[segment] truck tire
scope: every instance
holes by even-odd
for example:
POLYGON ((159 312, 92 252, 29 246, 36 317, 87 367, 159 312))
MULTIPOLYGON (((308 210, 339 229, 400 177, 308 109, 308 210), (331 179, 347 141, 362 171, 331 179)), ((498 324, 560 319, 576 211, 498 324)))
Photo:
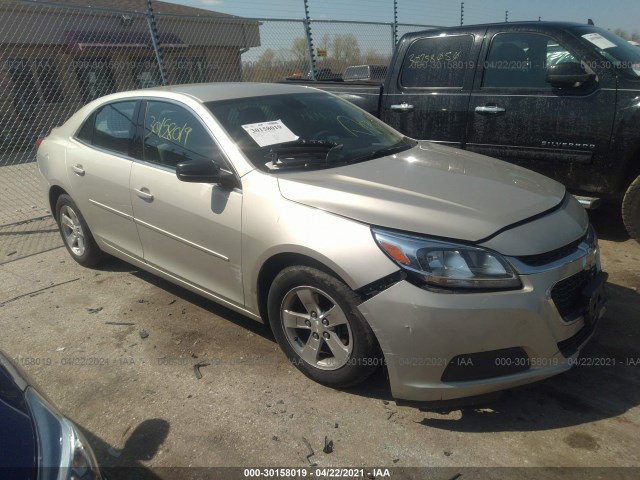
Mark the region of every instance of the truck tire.
POLYGON ((622 218, 625 226, 630 236, 640 243, 640 176, 638 176, 631 184, 627 190, 623 199, 622 206, 622 218))

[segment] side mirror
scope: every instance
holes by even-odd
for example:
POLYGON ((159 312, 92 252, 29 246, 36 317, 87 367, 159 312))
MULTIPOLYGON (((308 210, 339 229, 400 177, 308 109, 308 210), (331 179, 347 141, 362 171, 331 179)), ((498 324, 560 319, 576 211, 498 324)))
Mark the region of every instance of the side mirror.
POLYGON ((176 176, 180 181, 194 183, 210 183, 232 188, 236 186, 236 182, 234 174, 220 168, 218 164, 212 161, 192 160, 191 161, 183 162, 176 165, 176 176))
POLYGON ((570 87, 578 83, 585 83, 596 77, 593 73, 586 72, 583 66, 577 62, 565 62, 555 65, 549 66, 546 72, 545 81, 555 87, 561 88, 564 87, 570 87))

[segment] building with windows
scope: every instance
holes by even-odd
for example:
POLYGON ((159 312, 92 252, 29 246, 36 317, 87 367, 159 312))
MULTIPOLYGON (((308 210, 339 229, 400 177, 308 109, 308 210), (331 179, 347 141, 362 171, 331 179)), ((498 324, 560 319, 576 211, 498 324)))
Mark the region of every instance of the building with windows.
MULTIPOLYGON (((0 151, 29 141, 38 135, 61 123, 82 105, 96 98, 113 92, 155 86, 162 83, 162 74, 153 45, 146 0, 58 0, 43 2, 36 0, 3 0, 0 4, 0 117, 0 151)), ((166 67, 165 78, 170 84, 242 80, 241 54, 249 48, 260 45, 259 22, 205 10, 157 1, 153 5, 161 53, 166 67)))

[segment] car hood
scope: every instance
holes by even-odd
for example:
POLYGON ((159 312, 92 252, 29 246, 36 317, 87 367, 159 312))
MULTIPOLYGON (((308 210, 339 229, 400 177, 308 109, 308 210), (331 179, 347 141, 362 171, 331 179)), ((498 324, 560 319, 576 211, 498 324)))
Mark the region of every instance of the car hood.
POLYGON ((561 184, 531 171, 485 156, 428 142, 419 142, 418 146, 401 153, 351 165, 323 170, 294 172, 279 175, 280 193, 287 199, 373 225, 429 235, 476 242, 491 236, 500 230, 556 207, 564 200, 565 188, 561 184))

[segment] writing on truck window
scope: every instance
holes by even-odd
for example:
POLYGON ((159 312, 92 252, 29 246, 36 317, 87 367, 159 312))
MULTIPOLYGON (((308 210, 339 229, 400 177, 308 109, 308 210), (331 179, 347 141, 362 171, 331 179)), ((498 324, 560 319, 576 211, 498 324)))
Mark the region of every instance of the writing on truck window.
POLYGON ((456 61, 462 58, 463 52, 461 51, 446 51, 448 52, 433 53, 409 54, 409 64, 407 68, 417 69, 434 67, 439 62, 449 62, 456 61))
POLYGON ((454 35, 452 36, 445 36, 422 38, 418 39, 408 46, 400 76, 400 82, 403 87, 416 88, 432 88, 436 87, 453 88, 462 88, 466 70, 475 66, 469 57, 470 50, 473 44, 473 37, 469 35, 454 35))

